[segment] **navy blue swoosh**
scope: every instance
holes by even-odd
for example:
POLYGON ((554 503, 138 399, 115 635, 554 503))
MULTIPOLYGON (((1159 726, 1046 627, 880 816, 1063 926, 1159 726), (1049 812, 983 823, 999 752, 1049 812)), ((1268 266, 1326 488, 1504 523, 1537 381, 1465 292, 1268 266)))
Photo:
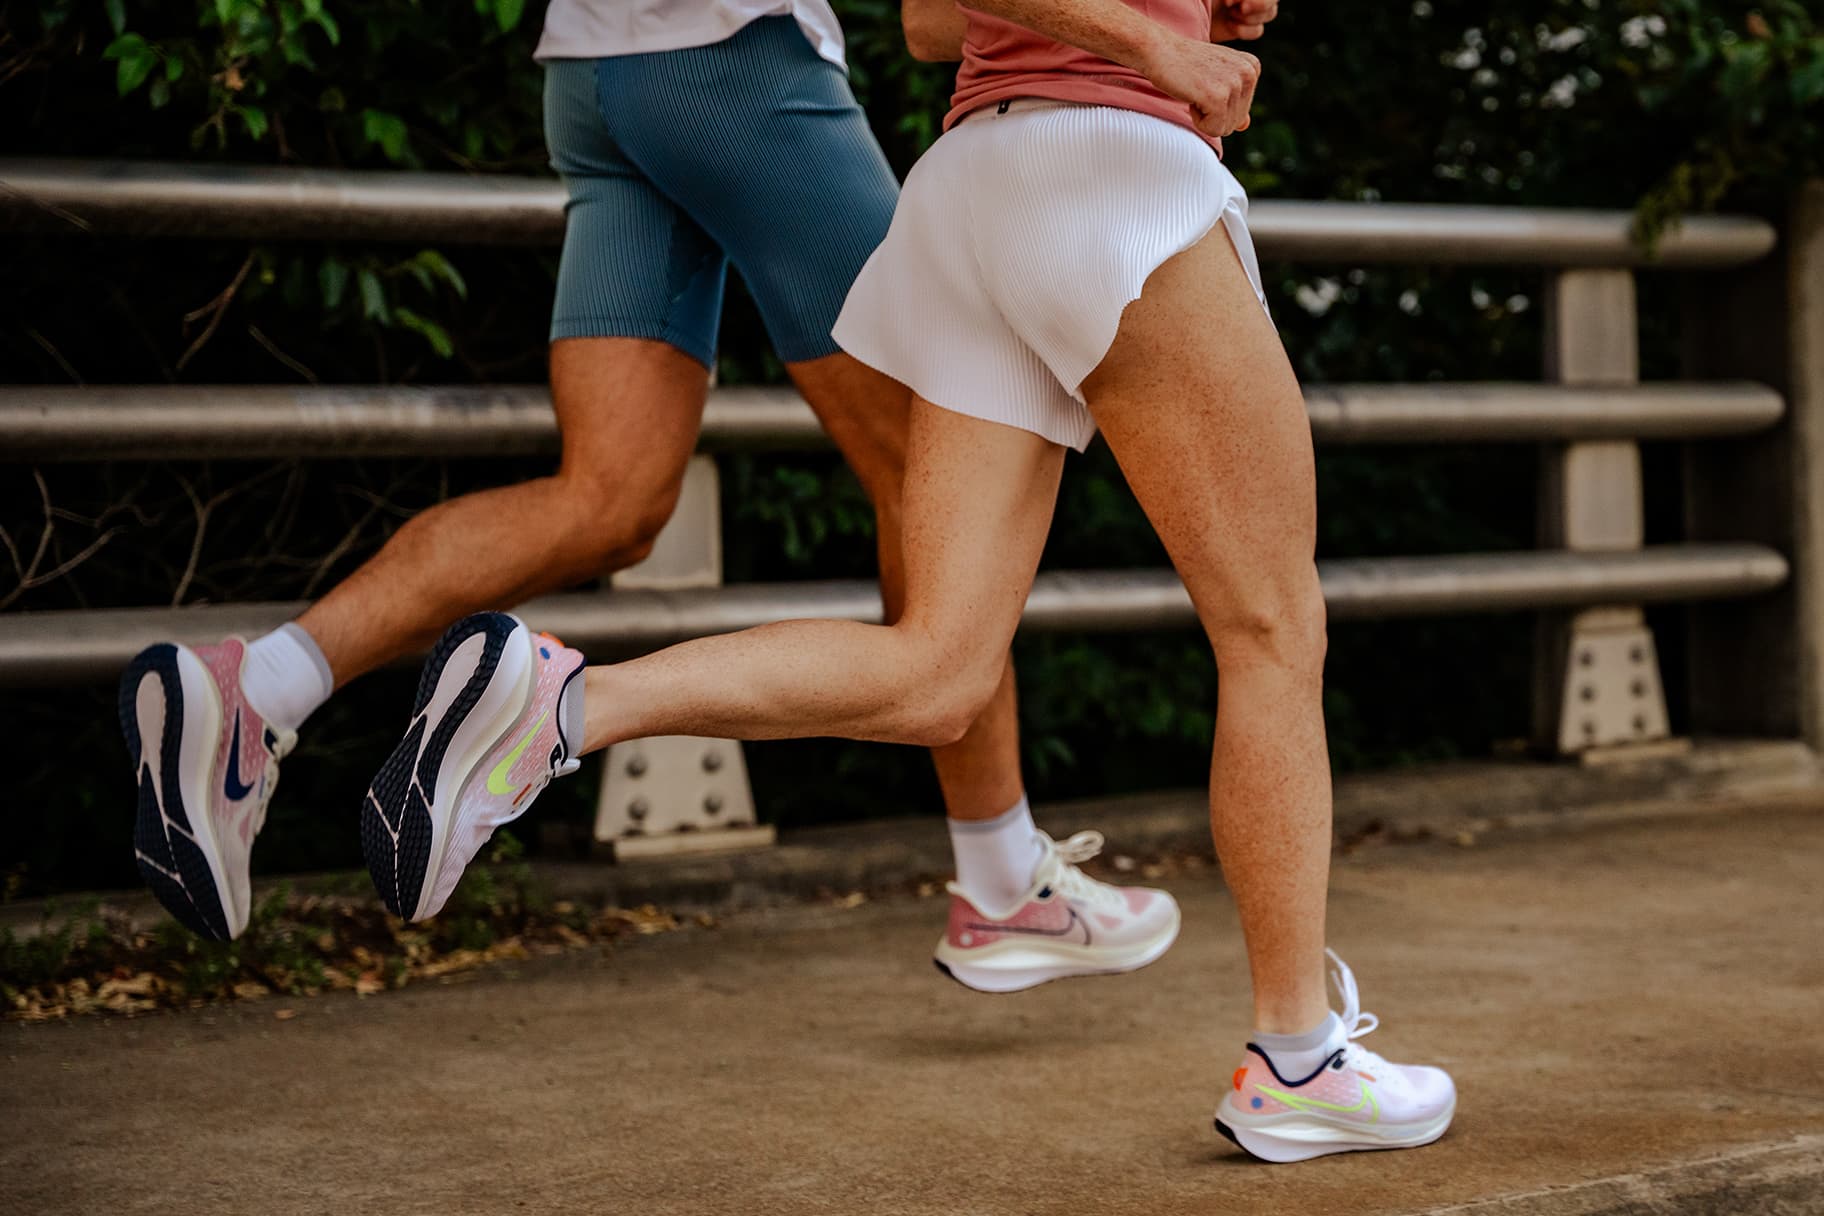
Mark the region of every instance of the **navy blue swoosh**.
POLYGON ((228 800, 234 802, 244 799, 252 790, 252 785, 241 783, 239 776, 240 709, 236 709, 230 748, 224 779, 224 791, 228 800))
MULTIPOLYGON (((1062 937, 1069 934, 1082 923, 1073 909, 1071 909, 1069 923, 1057 930, 989 924, 966 924, 965 928, 977 931, 1052 937, 1062 937)), ((1085 944, 1089 944, 1089 932, 1084 924, 1085 944)))

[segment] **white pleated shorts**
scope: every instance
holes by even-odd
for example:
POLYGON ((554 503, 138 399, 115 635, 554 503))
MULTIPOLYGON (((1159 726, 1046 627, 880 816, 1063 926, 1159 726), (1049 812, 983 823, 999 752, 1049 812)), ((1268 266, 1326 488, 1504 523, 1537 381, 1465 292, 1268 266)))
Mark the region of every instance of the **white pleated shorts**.
POLYGON ((1187 128, 1147 115, 1105 106, 1024 99, 973 114, 941 137, 913 168, 888 231, 852 286, 832 334, 842 349, 945 409, 1025 429, 1080 452, 1097 432, 1080 385, 1106 356, 1124 311, 1155 269, 1223 223, 1265 308, 1258 264, 1246 223, 1246 193, 1207 142, 1187 128))

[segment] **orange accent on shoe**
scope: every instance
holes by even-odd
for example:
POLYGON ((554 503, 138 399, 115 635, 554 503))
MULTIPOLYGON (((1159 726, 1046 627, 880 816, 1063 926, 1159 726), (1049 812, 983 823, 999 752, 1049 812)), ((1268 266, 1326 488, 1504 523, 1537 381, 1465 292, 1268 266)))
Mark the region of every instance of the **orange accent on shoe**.
POLYGON ((560 648, 565 648, 563 642, 555 635, 541 630, 538 636, 544 637, 560 648))
POLYGON ((1242 1090, 1248 1069, 1246 1065, 1235 1070, 1233 1077, 1233 1086, 1237 1091, 1242 1090))
POLYGON ((1370 1074, 1358 1071, 1358 1075, 1365 1080, 1371 1082, 1376 1081, 1376 1078, 1370 1074))

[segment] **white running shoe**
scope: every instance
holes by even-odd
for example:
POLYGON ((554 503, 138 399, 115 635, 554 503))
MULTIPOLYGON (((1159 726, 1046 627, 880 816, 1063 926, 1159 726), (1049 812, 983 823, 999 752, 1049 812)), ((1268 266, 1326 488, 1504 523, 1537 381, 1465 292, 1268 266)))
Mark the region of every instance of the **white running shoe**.
POLYGON ((390 911, 409 921, 428 919, 442 909, 465 869, 497 827, 522 815, 550 780, 577 770, 574 752, 581 742, 583 656, 506 613, 473 614, 450 628, 435 646, 424 668, 407 733, 374 780, 363 803, 361 830, 364 855, 377 891, 390 911))
POLYGON ((1418 1147, 1439 1139, 1451 1124, 1456 1104, 1455 1086, 1449 1074, 1435 1067, 1393 1064, 1354 1041, 1377 1027, 1375 1014, 1361 1012, 1354 974, 1333 951, 1327 951, 1345 1008, 1323 1064, 1307 1077, 1284 1078, 1263 1050, 1251 1042, 1215 1114, 1215 1129, 1254 1157, 1271 1162, 1292 1162, 1340 1152, 1418 1147))
POLYGON ((251 902, 250 853, 278 780, 279 761, 296 743, 296 732, 273 730, 246 699, 239 684, 247 645, 235 636, 215 645, 193 647, 167 642, 145 648, 130 663, 120 679, 118 714, 136 772, 135 860, 141 875, 166 910, 200 936, 223 941, 239 937, 248 923, 251 902))
POLYGON ((1076 866, 1099 853, 1105 840, 1099 832, 1083 831, 1060 844, 1039 833, 1047 848, 1028 893, 1005 915, 995 915, 976 906, 956 883, 947 884, 952 897, 947 933, 935 950, 935 965, 948 976, 974 990, 999 993, 1013 992, 1059 978, 1133 971, 1159 959, 1174 942, 1180 926, 1180 911, 1168 893, 1150 888, 1113 886, 1087 877, 1076 866))

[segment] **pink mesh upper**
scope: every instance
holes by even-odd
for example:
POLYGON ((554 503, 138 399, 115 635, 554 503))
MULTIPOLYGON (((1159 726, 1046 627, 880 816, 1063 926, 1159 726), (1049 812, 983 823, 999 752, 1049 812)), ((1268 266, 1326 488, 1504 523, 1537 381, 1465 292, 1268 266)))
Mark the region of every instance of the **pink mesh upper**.
POLYGON ((965 897, 952 893, 946 937, 952 946, 963 949, 979 948, 1007 939, 1037 935, 1084 944, 1087 934, 1077 932, 1082 926, 1073 926, 1074 913, 1065 899, 1031 900, 1010 916, 997 920, 980 911, 965 897))
POLYGON ((219 832, 232 832, 244 850, 250 848, 259 820, 259 810, 265 800, 274 764, 265 742, 266 722, 247 702, 240 688, 240 674, 246 647, 240 638, 229 638, 218 644, 193 647, 193 653, 202 661, 214 681, 220 697, 223 719, 210 789, 210 812, 219 832), (248 796, 232 804, 228 801, 225 781, 234 740, 233 724, 239 712, 238 783, 250 789, 248 796))

